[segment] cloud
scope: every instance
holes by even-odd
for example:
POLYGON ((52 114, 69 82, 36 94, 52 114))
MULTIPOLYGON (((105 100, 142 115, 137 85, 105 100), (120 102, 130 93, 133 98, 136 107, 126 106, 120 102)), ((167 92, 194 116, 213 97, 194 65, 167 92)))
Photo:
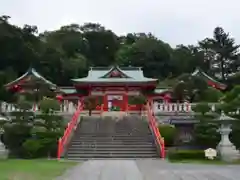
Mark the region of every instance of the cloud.
POLYGON ((222 0, 168 0, 164 1, 158 0, 93 0, 43 0, 39 1, 27 0, 9 0, 7 1, 1 2, 0 10, 0 14, 10 15, 12 18, 11 22, 21 26, 25 24, 37 25, 40 31, 49 30, 53 30, 67 24, 74 23, 82 24, 85 22, 98 22, 108 28, 111 29, 118 34, 125 34, 128 32, 151 32, 158 37, 174 46, 177 44, 196 44, 198 40, 204 39, 206 37, 212 36, 213 29, 217 26, 221 26, 235 38, 240 44, 240 28, 238 24, 240 17, 240 13, 237 8, 239 7, 240 1, 236 0, 230 0, 226 1, 222 0))

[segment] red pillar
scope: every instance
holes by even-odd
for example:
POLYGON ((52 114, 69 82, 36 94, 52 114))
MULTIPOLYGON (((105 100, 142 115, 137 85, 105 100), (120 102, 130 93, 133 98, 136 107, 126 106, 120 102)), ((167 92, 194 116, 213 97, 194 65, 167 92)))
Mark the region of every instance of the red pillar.
POLYGON ((151 109, 151 111, 154 107, 153 97, 151 96, 149 97, 147 97, 147 99, 149 103, 149 105, 151 109))
POLYGON ((105 112, 108 108, 108 105, 107 94, 104 93, 103 98, 103 109, 105 112))
POLYGON ((124 97, 125 97, 124 104, 124 111, 128 110, 127 109, 128 103, 128 96, 127 92, 125 92, 124 97))
POLYGON ((96 96, 95 97, 95 102, 96 106, 100 104, 99 103, 98 98, 100 97, 96 96))
POLYGON ((126 102, 125 107, 126 109, 125 110, 129 109, 128 108, 128 93, 126 91, 126 99, 125 104, 126 102))
POLYGON ((122 111, 126 111, 127 110, 128 102, 128 95, 126 91, 123 95, 123 99, 122 108, 121 107, 122 111))

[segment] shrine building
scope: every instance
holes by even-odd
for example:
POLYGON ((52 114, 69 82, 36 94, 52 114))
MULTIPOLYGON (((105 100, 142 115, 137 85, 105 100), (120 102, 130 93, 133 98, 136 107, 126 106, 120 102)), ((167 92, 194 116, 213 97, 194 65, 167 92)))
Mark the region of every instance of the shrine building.
MULTIPOLYGON (((145 77, 141 67, 126 67, 112 66, 110 67, 90 67, 87 77, 71 79, 73 86, 69 87, 60 87, 45 78, 41 75, 33 68, 29 68, 27 72, 15 80, 5 85, 8 90, 17 93, 28 91, 42 91, 47 89, 55 93, 56 97, 65 105, 69 103, 83 98, 90 97, 94 98, 96 102, 96 110, 109 111, 114 107, 118 107, 118 111, 137 111, 141 108, 142 104, 131 104, 131 99, 140 95, 144 95, 146 100, 151 100, 159 102, 159 109, 168 112, 178 111, 179 109, 183 109, 182 105, 176 108, 174 107, 169 107, 168 104, 172 102, 172 92, 171 88, 167 89, 157 87, 159 80, 157 79, 145 77)), ((226 85, 219 82, 209 76, 201 70, 197 68, 191 75, 203 78, 209 86, 222 90, 226 89, 226 85)), ((185 107, 185 111, 187 111, 188 107, 185 107)))
POLYGON ((143 75, 142 68, 138 67, 122 67, 114 66, 112 67, 92 67, 89 69, 88 76, 83 78, 72 79, 74 87, 61 87, 59 91, 62 93, 63 99, 70 99, 76 96, 80 97, 91 96, 95 97, 98 105, 102 105, 103 111, 109 111, 113 107, 119 107, 119 111, 125 111, 129 110, 129 98, 143 94, 149 99, 158 99, 162 102, 166 103, 170 101, 170 91, 167 89, 155 89, 158 83, 158 79, 148 78, 143 75))

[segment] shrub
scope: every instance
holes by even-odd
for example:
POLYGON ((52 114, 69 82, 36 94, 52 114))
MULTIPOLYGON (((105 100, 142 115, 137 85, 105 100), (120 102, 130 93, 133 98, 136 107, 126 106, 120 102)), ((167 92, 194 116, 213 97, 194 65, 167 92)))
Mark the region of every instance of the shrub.
POLYGON ((211 110, 210 109, 210 108, 208 104, 206 103, 198 103, 193 109, 194 112, 197 112, 202 114, 203 115, 204 115, 211 110))
POLYGON ((130 96, 128 100, 129 102, 129 104, 139 105, 140 104, 146 104, 147 100, 145 96, 141 94, 140 95, 134 96, 130 96))
POLYGON ((3 128, 4 128, 3 141, 4 145, 8 148, 10 155, 16 157, 21 157, 21 156, 23 153, 22 145, 27 139, 31 137, 31 127, 24 124, 18 124, 14 122, 15 123, 6 123, 3 128))
POLYGON ((240 90, 240 85, 235 86, 230 92, 227 92, 225 97, 223 98, 224 102, 227 102, 228 103, 232 101, 237 97, 239 96, 240 90))
POLYGON ((205 159, 205 154, 203 150, 170 150, 167 155, 169 160, 201 160, 205 159))
POLYGON ((211 148, 215 148, 219 142, 220 140, 220 135, 218 131, 218 126, 216 123, 207 121, 208 120, 200 120, 200 122, 194 125, 194 139, 193 141, 195 145, 203 147, 211 148))
POLYGON ((43 146, 41 142, 41 141, 33 139, 29 139, 25 141, 22 146, 23 148, 27 158, 33 158, 42 157, 43 155, 42 156, 41 151, 43 147, 43 146))
POLYGON ((59 132, 37 132, 32 138, 25 141, 22 146, 24 151, 24 157, 29 158, 52 157, 56 157, 57 148, 58 138, 60 137, 61 133, 59 132))
POLYGON ((166 146, 172 146, 174 143, 175 138, 176 134, 176 128, 174 126, 170 125, 160 125, 159 127, 159 131, 162 137, 164 137, 165 145, 166 146))
POLYGON ((120 111, 121 110, 120 107, 116 106, 112 106, 111 111, 120 111))
POLYGON ((45 157, 48 156, 52 157, 56 157, 57 148, 59 136, 60 138, 62 134, 62 132, 58 131, 60 132, 53 132, 47 131, 49 132, 40 132, 36 133, 36 135, 38 139, 38 141, 40 141, 43 146, 42 151, 43 152, 45 157))
POLYGON ((221 98, 223 95, 223 93, 221 91, 211 87, 208 88, 203 92, 201 100, 205 102, 218 102, 221 98))
POLYGON ((58 111, 60 109, 60 105, 57 100, 48 98, 43 98, 45 99, 41 100, 39 104, 40 104, 41 113, 42 112, 47 114, 50 113, 52 111, 58 111))

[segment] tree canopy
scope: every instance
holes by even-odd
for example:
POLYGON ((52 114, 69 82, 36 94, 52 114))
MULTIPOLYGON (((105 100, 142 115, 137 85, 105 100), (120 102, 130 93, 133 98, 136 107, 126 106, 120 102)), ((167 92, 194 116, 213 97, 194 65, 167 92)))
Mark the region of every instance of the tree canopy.
POLYGON ((152 34, 143 32, 129 33, 123 36, 119 36, 112 31, 97 23, 86 23, 82 25, 74 24, 65 25, 60 28, 53 31, 38 32, 37 26, 27 25, 20 27, 12 24, 8 21, 10 17, 5 15, 0 17, 0 78, 1 85, 10 81, 26 72, 30 65, 33 67, 46 78, 58 85, 62 85, 66 86, 71 85, 71 78, 81 77, 85 76, 90 66, 107 66, 111 65, 132 66, 142 66, 146 76, 150 77, 159 78, 161 81, 167 79, 175 78, 184 74, 193 72, 197 66, 213 77, 225 83, 232 83, 237 81, 230 77, 235 77, 238 75, 232 76, 240 69, 240 62, 238 50, 239 46, 231 36, 221 27, 216 27, 213 31, 213 37, 206 38, 193 45, 179 45, 175 47, 171 47, 168 43, 163 41, 152 34))

